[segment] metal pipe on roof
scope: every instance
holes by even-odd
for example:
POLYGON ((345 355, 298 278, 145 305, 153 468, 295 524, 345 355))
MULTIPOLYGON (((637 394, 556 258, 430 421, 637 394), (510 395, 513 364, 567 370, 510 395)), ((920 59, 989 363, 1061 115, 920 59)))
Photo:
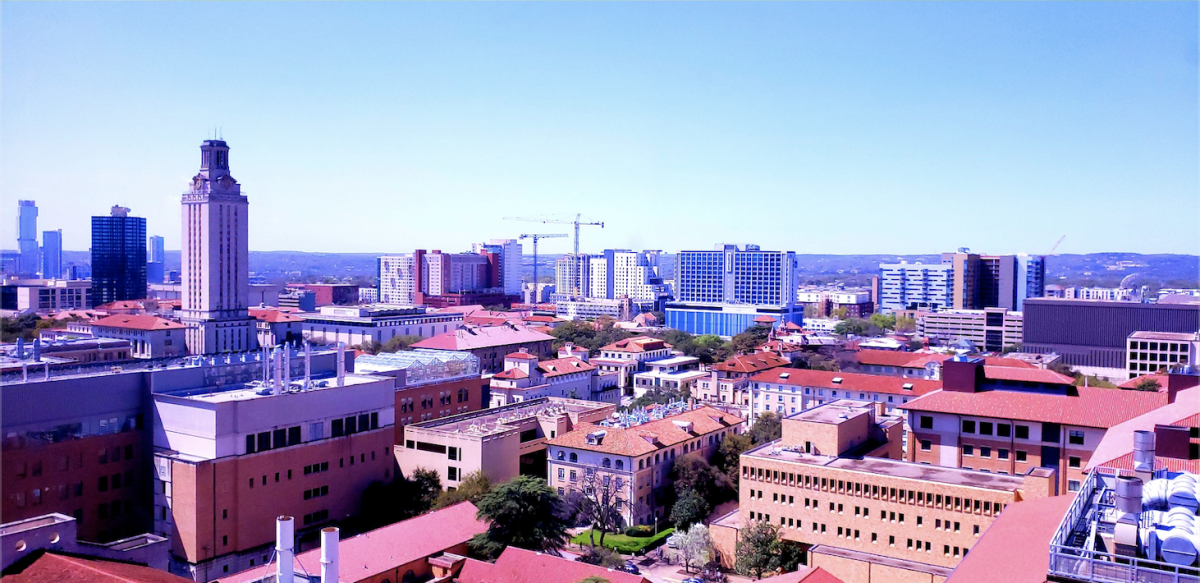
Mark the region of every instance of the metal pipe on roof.
POLYGON ((294 531, 294 520, 292 516, 283 515, 277 518, 276 530, 277 534, 276 547, 276 583, 293 583, 294 573, 293 549, 294 531))
POLYGON ((305 340, 304 347, 304 387, 307 391, 311 382, 311 343, 305 340))
POLYGON ((290 359, 292 350, 290 346, 285 344, 283 347, 283 367, 282 386, 284 390, 290 389, 291 375, 290 359))
POLYGON ((321 579, 322 583, 339 583, 339 565, 338 561, 339 557, 338 549, 339 537, 339 529, 335 527, 328 527, 321 530, 321 556, 320 560, 321 566, 321 579))
POLYGON ((272 352, 273 376, 271 386, 273 395, 279 395, 281 391, 282 365, 282 357, 279 349, 277 346, 272 352))
POLYGON ((337 345, 337 361, 336 365, 337 375, 337 386, 340 387, 344 386, 345 382, 345 344, 339 341, 337 345))

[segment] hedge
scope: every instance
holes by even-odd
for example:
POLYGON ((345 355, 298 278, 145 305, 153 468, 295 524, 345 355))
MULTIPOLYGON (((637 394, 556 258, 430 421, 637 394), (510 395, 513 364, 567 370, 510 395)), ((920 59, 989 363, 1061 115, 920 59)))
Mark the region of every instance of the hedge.
MULTIPOLYGON (((661 544, 675 532, 673 528, 662 529, 657 535, 646 537, 632 537, 619 533, 605 533, 603 546, 624 554, 634 554, 641 553, 648 549, 653 548, 661 544)), ((571 539, 571 543, 586 545, 591 545, 590 530, 582 533, 571 539)), ((598 532, 595 539, 598 545, 600 536, 598 532)))

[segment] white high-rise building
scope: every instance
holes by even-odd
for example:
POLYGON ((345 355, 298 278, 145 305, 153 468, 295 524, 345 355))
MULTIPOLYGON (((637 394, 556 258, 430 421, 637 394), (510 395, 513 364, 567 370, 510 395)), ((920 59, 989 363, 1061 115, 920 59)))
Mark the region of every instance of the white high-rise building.
POLYGON ((401 254, 397 255, 382 256, 378 260, 378 301, 384 304, 407 305, 414 305, 419 277, 419 273, 414 254, 401 254))
POLYGON ((613 299, 611 293, 611 279, 613 274, 611 262, 611 253, 606 252, 603 256, 592 256, 589 261, 589 275, 588 298, 613 299))
POLYGON ((580 255, 568 254, 558 260, 555 265, 555 296, 561 297, 580 298, 589 297, 591 284, 590 268, 591 264, 591 255, 581 253, 580 255))
POLYGON ((257 347, 255 320, 248 315, 249 286, 248 275, 248 200, 240 191, 240 185, 229 173, 228 156, 229 148, 223 140, 205 140, 201 146, 201 169, 182 198, 183 247, 182 254, 182 320, 187 325, 186 342, 189 353, 203 354, 252 350, 257 347))
POLYGON ((504 295, 517 296, 522 295, 522 265, 523 247, 518 239, 491 239, 487 244, 477 244, 473 246, 473 252, 478 253, 483 250, 497 252, 500 257, 500 265, 498 277, 498 281, 494 282, 492 287, 503 288, 504 295))
POLYGON ((929 264, 901 262, 903 263, 880 264, 881 292, 879 309, 888 311, 915 309, 937 311, 951 306, 954 290, 954 267, 951 263, 929 264))
POLYGON ((612 299, 620 298, 625 295, 634 300, 658 301, 667 294, 667 289, 657 274, 657 267, 652 261, 656 256, 643 252, 619 251, 613 254, 612 299))

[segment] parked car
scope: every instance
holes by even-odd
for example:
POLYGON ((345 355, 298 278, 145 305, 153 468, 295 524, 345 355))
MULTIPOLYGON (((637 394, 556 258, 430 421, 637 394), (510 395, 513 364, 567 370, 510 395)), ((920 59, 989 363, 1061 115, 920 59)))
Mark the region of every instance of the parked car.
POLYGON ((627 561, 624 566, 623 571, 627 573, 634 574, 641 574, 639 568, 632 562, 627 561))
POLYGON ((705 583, 702 579, 695 577, 691 577, 689 578, 685 579, 680 583, 705 583))
POLYGON ((673 534, 667 538, 666 543, 670 548, 677 548, 679 540, 679 535, 673 534))

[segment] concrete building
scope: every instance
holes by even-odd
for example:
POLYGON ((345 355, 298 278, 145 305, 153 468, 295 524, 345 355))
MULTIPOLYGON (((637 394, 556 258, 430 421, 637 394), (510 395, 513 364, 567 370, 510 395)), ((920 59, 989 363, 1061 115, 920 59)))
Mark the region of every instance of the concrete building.
MULTIPOLYGON (((135 564, 165 572, 168 567, 168 542, 165 538, 146 533, 106 543, 81 541, 77 538, 79 522, 76 518, 59 513, 49 513, 44 515, 11 522, 0 525, 0 546, 6 550, 0 558, 0 568, 4 569, 6 581, 15 574, 8 569, 33 553, 46 552, 116 561, 126 565, 135 564)), ((48 575, 32 565, 19 573, 30 576, 30 581, 49 581, 51 578, 35 578, 33 574, 48 575)), ((90 572, 80 568, 79 575, 86 573, 89 577, 74 580, 95 580, 90 577, 102 568, 90 572)), ((166 573, 153 573, 163 577, 166 573)), ((20 581, 21 577, 12 577, 20 581)))
POLYGON ((1071 386, 1072 379, 1047 370, 989 366, 978 358, 957 357, 943 363, 943 388, 903 405, 911 431, 908 441, 907 460, 924 464, 975 469, 993 473, 1024 474, 1029 468, 1044 467, 1055 470, 1060 492, 1078 491, 1085 477, 1085 468, 1093 452, 1110 427, 1168 404, 1175 397, 1166 393, 1071 386))
POLYGON ((40 312, 45 313, 63 310, 83 310, 93 307, 92 292, 92 285, 90 281, 47 280, 43 279, 7 280, 0 287, 0 309, 21 312, 40 312))
POLYGON ((551 360, 543 360, 523 349, 505 356, 503 371, 492 376, 490 383, 490 407, 497 407, 544 397, 559 397, 619 404, 620 398, 616 373, 602 373, 593 365, 589 363, 586 349, 577 350, 569 343, 558 352, 558 358, 551 360))
POLYGON ((503 294, 509 296, 520 296, 522 292, 522 277, 523 247, 519 239, 492 239, 487 242, 476 245, 474 251, 478 253, 496 253, 499 258, 498 272, 489 287, 501 288, 503 294))
POLYGON ((591 255, 581 253, 577 255, 568 254, 559 259, 555 264, 555 290, 553 300, 557 301, 569 299, 585 298, 592 295, 591 286, 591 255))
POLYGON ((962 248, 956 253, 944 253, 942 257, 943 263, 953 265, 953 289, 951 307, 958 310, 967 309, 1000 308, 1018 311, 1022 309, 1024 300, 1031 297, 1040 297, 1044 295, 1045 277, 1045 260, 1044 256, 1016 255, 983 255, 971 253, 968 249, 962 248))
POLYGON ((955 280, 953 265, 947 264, 929 264, 900 262, 896 264, 880 264, 880 299, 879 308, 886 311, 909 310, 926 310, 935 311, 952 306, 955 280))
POLYGON ((427 253, 421 252, 421 293, 434 296, 455 293, 479 291, 492 287, 489 272, 490 265, 486 257, 477 253, 461 253, 455 254, 443 253, 439 250, 433 250, 427 253))
POLYGON ((312 283, 310 284, 289 284, 287 287, 312 291, 315 295, 315 303, 317 307, 329 305, 354 305, 358 303, 359 297, 359 286, 355 284, 338 283, 336 284, 312 283))
POLYGON ((550 484, 563 496, 568 490, 581 491, 612 479, 616 483, 614 494, 626 502, 622 515, 625 524, 655 524, 655 520, 666 520, 668 510, 666 493, 673 484, 670 471, 676 458, 688 454, 711 458, 726 435, 744 432, 743 418, 706 406, 688 410, 677 405, 671 409, 660 405, 648 418, 631 415, 603 422, 581 423, 569 432, 561 433, 548 441, 550 484))
POLYGON ((372 304, 379 303, 379 292, 378 288, 360 288, 358 292, 358 303, 363 304, 372 304))
POLYGON ((397 336, 413 335, 429 338, 455 330, 462 322, 463 314, 446 312, 431 312, 423 308, 393 305, 378 304, 363 306, 323 306, 315 313, 301 313, 295 314, 303 319, 303 336, 310 341, 328 344, 342 342, 348 345, 359 345, 368 341, 384 343, 397 336))
POLYGON ((206 367, 193 367, 185 377, 156 379, 152 401, 154 424, 154 532, 172 540, 172 572, 203 582, 262 564, 274 545, 275 516, 295 514, 298 536, 359 513, 363 490, 371 483, 393 479, 392 451, 396 378, 345 372, 341 351, 326 351, 306 358, 299 352, 283 349, 264 359, 257 353, 217 358, 206 367))
POLYGON ((556 302, 556 313, 557 317, 569 320, 592 320, 602 317, 612 318, 618 321, 630 321, 634 316, 654 310, 655 302, 651 300, 634 300, 628 297, 622 297, 617 299, 607 299, 583 298, 560 300, 556 302))
POLYGON ((556 288, 554 283, 525 283, 522 287, 522 293, 523 299, 526 304, 538 304, 550 302, 550 297, 556 293, 556 288))
POLYGON ((278 294, 277 299, 278 307, 301 312, 317 312, 316 293, 308 290, 289 288, 278 294))
POLYGON ((39 249, 37 241, 37 225, 38 209, 34 200, 19 200, 17 218, 18 251, 16 273, 18 277, 32 278, 37 276, 39 265, 39 249))
POLYGON ((43 242, 42 246, 41 277, 45 279, 58 279, 63 277, 63 264, 62 233, 61 229, 44 232, 42 236, 43 242))
POLYGON ((1183 365, 1196 363, 1200 347, 1200 331, 1191 333, 1149 332, 1139 331, 1129 335, 1126 356, 1126 367, 1129 379, 1183 365))
MULTIPOLYGON (((268 307, 278 307, 280 294, 284 289, 283 285, 264 283, 251 283, 249 286, 249 306, 268 307)), ((175 286, 181 290, 183 286, 175 286)))
POLYGON ((152 359, 174 357, 186 354, 186 346, 184 340, 186 328, 183 324, 170 320, 151 315, 113 315, 86 323, 76 325, 81 332, 84 328, 92 335, 99 338, 109 338, 129 341, 132 347, 131 356, 138 358, 152 359))
POLYGON ((618 373, 618 387, 624 389, 630 386, 634 374, 646 370, 645 362, 671 357, 671 346, 660 339, 648 336, 637 336, 632 338, 625 339, 602 347, 598 356, 591 359, 591 363, 597 366, 604 373, 618 373))
POLYGON ((980 310, 944 310, 936 312, 919 312, 917 318, 917 335, 933 341, 949 344, 964 340, 971 342, 981 350, 993 352, 998 352, 1009 346, 1021 344, 1023 337, 1023 316, 1021 312, 1009 311, 1003 308, 988 308, 980 310))
POLYGON ((633 392, 635 397, 640 397, 653 390, 684 392, 690 395, 698 380, 709 377, 707 372, 701 371, 698 357, 676 355, 664 359, 645 361, 644 365, 647 370, 633 375, 633 392))
POLYGON ((51 368, 64 368, 92 363, 115 362, 133 359, 131 341, 106 338, 96 338, 87 333, 78 333, 56 330, 52 333, 44 330, 33 346, 7 345, 0 354, 0 372, 7 373, 22 372, 22 378, 44 377, 45 370, 41 367, 49 362, 51 368), (24 356, 18 355, 23 350, 24 356))
POLYGON ((1041 298, 1028 300, 1024 307, 1023 350, 1038 353, 1058 353, 1063 362, 1082 372, 1120 380, 1128 379, 1127 360, 1127 338, 1135 332, 1195 333, 1200 327, 1200 297, 1189 303, 1165 304, 1148 304, 1136 302, 1079 300, 1041 298))
POLYGON ((91 220, 91 262, 93 294, 97 305, 116 301, 143 299, 146 294, 146 219, 129 216, 129 208, 113 206, 109 216, 93 216, 91 220))
POLYGON ((900 460, 902 419, 883 415, 881 404, 839 399, 784 418, 782 439, 752 449, 741 455, 738 510, 714 522, 710 529, 722 561, 731 564, 740 531, 758 521, 778 526, 782 540, 798 545, 810 567, 821 567, 848 583, 881 583, 893 581, 942 581, 1008 504, 1055 494, 1053 471, 1035 470, 1026 475, 1005 476, 957 469, 928 467, 900 460))
MULTIPOLYGON (((188 326, 187 347, 192 355, 253 350, 257 347, 255 321, 249 316, 248 199, 241 192, 241 185, 229 174, 229 146, 223 140, 205 140, 201 146, 201 166, 182 198, 183 245, 182 258, 183 297, 181 314, 184 324, 188 326)), ((144 268, 145 233, 143 228, 141 247, 143 251, 142 263, 144 268)))
POLYGON ((493 484, 503 483, 519 475, 547 476, 547 441, 570 431, 581 424, 603 421, 616 410, 615 404, 550 397, 545 397, 503 406, 405 426, 403 443, 395 446, 395 458, 401 471, 407 475, 417 468, 428 468, 439 472, 443 486, 454 487, 466 476, 481 470, 493 484))
POLYGON ((814 317, 822 318, 828 317, 841 310, 845 310, 845 318, 867 318, 875 312, 875 305, 870 291, 824 290, 801 289, 797 293, 797 302, 807 309, 811 307, 814 317))
POLYGON ((402 305, 416 305, 416 293, 420 291, 419 284, 420 274, 414 253, 397 255, 382 256, 378 260, 378 301, 385 304, 402 305))
POLYGON ((469 352, 479 358, 482 369, 487 372, 498 372, 503 370, 505 355, 525 349, 531 354, 540 357, 549 357, 552 353, 553 337, 526 327, 508 322, 497 326, 478 326, 464 325, 412 345, 413 348, 462 351, 469 352))
POLYGON ((676 259, 675 300, 665 305, 666 326, 695 334, 713 334, 730 337, 754 325, 759 316, 773 317, 778 324, 789 322, 803 324, 803 308, 796 301, 798 266, 794 252, 763 251, 756 245, 746 245, 744 250, 735 245, 726 245, 714 251, 681 251, 676 259))
POLYGON ((591 256, 589 260, 589 283, 586 296, 590 298, 614 300, 626 297, 636 301, 647 302, 652 307, 645 311, 657 309, 670 294, 668 287, 663 281, 659 264, 661 253, 654 251, 635 252, 630 250, 609 249, 598 255, 591 256))
POLYGON ((751 423, 763 412, 774 412, 782 416, 788 416, 823 404, 842 399, 849 399, 879 403, 887 414, 893 414, 895 409, 918 397, 940 389, 942 384, 935 381, 863 374, 778 367, 761 372, 750 377, 751 423))
POLYGON ((365 354, 356 357, 355 372, 396 378, 395 405, 396 417, 394 443, 401 443, 404 428, 410 424, 476 411, 485 408, 488 402, 488 381, 483 379, 478 358, 467 352, 416 349, 375 355, 365 354))

